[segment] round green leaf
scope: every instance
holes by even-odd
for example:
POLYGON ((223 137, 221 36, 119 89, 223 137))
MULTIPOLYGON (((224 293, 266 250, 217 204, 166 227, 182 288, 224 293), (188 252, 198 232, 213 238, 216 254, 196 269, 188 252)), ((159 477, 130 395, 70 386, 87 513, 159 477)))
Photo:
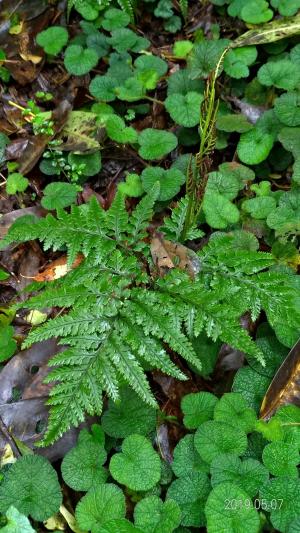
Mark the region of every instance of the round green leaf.
POLYGON ((205 462, 209 463, 221 453, 230 453, 238 455, 242 455, 246 451, 247 445, 247 437, 245 432, 237 426, 233 427, 226 422, 214 421, 206 421, 197 430, 195 434, 195 446, 199 454, 205 462))
POLYGON ((110 8, 110 9, 105 10, 104 16, 104 20, 102 22, 102 26, 105 30, 110 31, 120 28, 126 27, 129 24, 130 20, 130 16, 125 11, 118 9, 114 8, 110 8))
POLYGON ((75 202, 77 194, 77 189, 76 185, 62 182, 52 182, 46 186, 43 192, 44 196, 41 201, 42 206, 46 209, 51 210, 68 207, 75 202))
POLYGON ((162 168, 158 167, 148 167, 143 170, 141 175, 142 185, 145 192, 149 192, 157 181, 160 183, 160 191, 159 200, 164 201, 169 200, 179 193, 181 187, 185 181, 185 176, 179 169, 173 168, 166 170, 162 168))
POLYGON ((288 93, 283 93, 280 97, 275 100, 274 108, 276 115, 281 122, 287 126, 291 126, 292 127, 300 125, 300 95, 296 92, 290 92, 288 93))
POLYGON ((107 455, 105 450, 98 444, 94 442, 84 442, 71 449, 64 457, 61 467, 62 475, 65 482, 73 489, 79 491, 87 491, 91 488, 106 482, 107 476, 107 471, 102 466, 106 459, 107 455))
POLYGON ((110 520, 106 522, 105 523, 98 531, 98 533, 142 533, 144 532, 140 529, 134 526, 132 523, 125 519, 113 519, 115 520, 110 520))
POLYGON ((248 66, 255 62, 257 55, 257 51, 256 47, 252 46, 248 46, 246 47, 242 47, 229 50, 225 56, 223 66, 225 72, 230 76, 237 79, 243 78, 249 76, 249 70, 248 66))
POLYGON ((207 223, 213 228, 220 229, 224 229, 228 227, 228 225, 237 223, 239 219, 239 211, 237 207, 229 201, 226 197, 221 195, 221 194, 210 191, 207 191, 204 196, 203 209, 207 223))
POLYGON ((225 422, 233 426, 237 426, 247 433, 251 432, 254 428, 256 421, 256 415, 254 410, 250 408, 242 395, 236 392, 225 393, 216 405, 214 411, 214 419, 220 421, 225 422))
POLYGON ((245 399, 248 405, 253 408, 257 412, 259 412, 261 403, 264 396, 270 383, 270 378, 266 376, 260 374, 251 368, 247 366, 239 369, 235 375, 233 384, 232 389, 235 392, 239 392, 245 399))
POLYGON ((260 526, 260 521, 259 516, 253 505, 249 495, 236 485, 231 483, 223 483, 214 487, 207 500, 205 508, 205 513, 207 520, 207 526, 209 533, 258 533, 260 526))
POLYGON ((259 82, 263 85, 268 86, 274 86, 278 88, 288 90, 292 90, 299 84, 300 78, 300 72, 290 60, 284 59, 277 61, 270 61, 261 66, 257 74, 259 82))
POLYGON ((93 49, 89 48, 84 49, 81 45, 69 45, 65 51, 65 55, 64 62, 66 68, 69 73, 79 76, 86 74, 92 70, 96 66, 98 62, 98 56, 97 52, 93 49))
POLYGON ((171 498, 177 502, 181 510, 181 524, 185 526, 190 526, 197 527, 204 526, 205 522, 204 511, 205 502, 209 493, 211 488, 207 475, 201 472, 193 472, 174 481, 170 486, 167 493, 167 499, 171 498))
POLYGON ((187 435, 179 441, 174 450, 173 457, 172 468, 174 472, 177 477, 182 477, 194 472, 198 472, 209 473, 209 465, 202 460, 195 447, 194 442, 194 435, 187 435))
POLYGON ((85 165, 81 173, 85 176, 93 176, 99 173, 101 166, 101 154, 99 150, 98 152, 89 154, 75 154, 71 152, 68 157, 68 162, 72 165, 78 166, 79 165, 85 165))
POLYGON ((122 452, 114 455, 111 460, 109 467, 112 477, 120 483, 126 485, 130 490, 144 491, 149 490, 157 484, 160 478, 161 473, 160 458, 153 448, 150 441, 141 435, 133 434, 128 437, 123 441, 122 448, 122 452))
POLYGON ((273 212, 276 207, 276 199, 270 196, 265 197, 260 197, 249 199, 244 201, 242 205, 242 209, 248 213, 250 213, 253 219, 261 220, 266 219, 271 212, 273 212))
POLYGON ((212 394, 208 392, 199 392, 197 393, 191 393, 183 397, 181 404, 181 408, 184 415, 183 421, 185 426, 189 429, 195 429, 199 427, 202 423, 212 418, 213 418, 214 409, 218 401, 217 397, 212 394))
POLYGON ((139 155, 143 158, 147 160, 151 160, 160 159, 176 148, 178 143, 176 136, 172 133, 167 131, 149 128, 145 128, 140 134, 138 139, 140 146, 139 151, 139 155))
POLYGON ((210 172, 206 188, 206 193, 216 193, 223 196, 229 200, 232 200, 236 198, 242 186, 239 179, 233 173, 227 172, 225 173, 216 171, 218 172, 210 172))
POLYGON ((300 461, 299 451, 297 446, 293 444, 282 442, 272 442, 265 447, 262 455, 263 461, 265 465, 274 476, 283 476, 298 477, 298 473, 297 466, 300 461))
POLYGON ((233 483, 246 492, 250 497, 254 497, 258 492, 259 488, 267 482, 269 478, 268 470, 257 460, 250 458, 242 461, 239 457, 231 454, 221 454, 212 461, 211 466, 211 482, 213 487, 222 483, 228 482, 233 483))
POLYGON ((248 131, 254 127, 247 119, 244 114, 225 114, 218 117, 216 125, 218 129, 227 132, 235 132, 242 133, 248 131))
POLYGON ((146 435, 155 429, 156 423, 156 410, 144 403, 141 403, 140 398, 131 388, 122 388, 120 392, 120 400, 116 403, 111 400, 108 403, 108 410, 105 411, 102 417, 101 423, 104 430, 110 437, 121 438, 125 438, 132 434, 146 435))
POLYGON ((37 34, 36 39, 37 44, 41 46, 45 51, 47 53, 51 55, 58 55, 67 43, 69 38, 68 31, 64 27, 58 26, 52 26, 37 34))
POLYGON ((185 95, 177 93, 169 95, 165 101, 165 106, 171 117, 177 124, 187 127, 191 127, 195 126, 199 123, 200 111, 200 106, 203 99, 202 95, 196 92, 189 92, 185 95))
POLYGON ((100 528, 108 521, 114 519, 124 518, 126 513, 125 496, 120 488, 113 484, 103 484, 96 488, 92 488, 79 502, 76 508, 75 515, 78 525, 81 529, 91 531, 91 533, 99 533, 100 528))
POLYGON ((242 134, 239 141, 237 148, 238 155, 241 161, 244 163, 252 165, 260 163, 265 160, 268 156, 273 146, 274 142, 274 136, 265 132, 261 129, 257 127, 255 127, 249 131, 242 134))
POLYGON ((203 92, 204 88, 203 82, 198 80, 193 80, 190 78, 188 69, 180 69, 169 76, 168 81, 168 97, 172 94, 180 94, 185 95, 189 92, 203 92))
POLYGON ((15 507, 11 505, 6 513, 7 522, 7 526, 1 527, 1 533, 37 533, 31 526, 30 522, 27 517, 20 513, 15 507))
POLYGON ((252 24, 259 24, 270 21, 273 16, 273 10, 269 9, 269 5, 267 1, 263 0, 249 0, 245 5, 243 0, 242 1, 240 18, 246 22, 252 24))
POLYGON ((104 57, 109 54, 110 46, 108 40, 108 38, 103 34, 99 32, 95 33, 93 33, 87 36, 86 43, 88 49, 92 49, 96 52, 99 59, 104 57))
POLYGON ((145 533, 172 533, 176 527, 180 524, 181 513, 180 508, 174 500, 169 499, 164 502, 157 496, 149 496, 140 501, 136 506, 134 512, 134 517, 135 525, 141 529, 145 533))
POLYGON ((133 31, 127 28, 119 28, 121 29, 116 29, 111 32, 111 37, 109 41, 113 48, 114 48, 120 53, 125 52, 128 50, 133 49, 135 44, 137 43, 138 37, 133 31))
POLYGON ((280 476, 282 477, 270 479, 269 482, 262 487, 259 494, 261 501, 264 501, 265 509, 271 512, 270 520, 275 529, 281 532, 285 532, 288 526, 294 519, 300 515, 300 480, 293 478, 280 476))
POLYGON ((26 455, 17 460, 10 468, 0 486, 0 511, 5 513, 11 504, 17 508, 19 512, 27 516, 30 515, 34 519, 38 521, 42 521, 48 518, 58 511, 62 501, 62 495, 56 472, 47 459, 37 455, 26 455))
POLYGON ((14 333, 14 328, 10 325, 0 325, 0 362, 6 361, 8 359, 16 352, 17 342, 13 339, 14 333))
POLYGON ((91 81, 89 88, 90 94, 96 98, 96 99, 101 100, 105 102, 109 102, 116 99, 116 94, 115 90, 117 83, 115 79, 107 75, 102 76, 98 75, 91 81))
POLYGON ((163 76, 167 73, 168 69, 168 65, 166 61, 157 56, 152 55, 141 55, 135 60, 134 65, 138 72, 149 71, 155 71, 159 78, 163 76))
POLYGON ((29 184, 29 180, 19 173, 12 173, 8 175, 6 183, 6 190, 7 194, 15 194, 18 192, 24 192, 28 186, 29 184))
POLYGON ((226 39, 214 40, 205 39, 194 45, 192 52, 188 55, 189 76, 193 79, 200 78, 207 78, 212 71, 215 67, 222 53, 228 44, 230 42, 226 39))
POLYGON ((280 15, 285 16, 291 16, 295 15, 300 7, 300 1, 298 0, 271 0, 271 3, 272 7, 277 8, 279 11, 280 15))

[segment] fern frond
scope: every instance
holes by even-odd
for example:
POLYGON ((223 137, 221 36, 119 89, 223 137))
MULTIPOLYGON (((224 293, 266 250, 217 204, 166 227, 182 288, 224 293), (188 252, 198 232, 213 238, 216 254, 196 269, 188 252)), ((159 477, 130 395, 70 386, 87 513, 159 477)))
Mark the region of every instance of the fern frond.
POLYGON ((179 0, 179 4, 182 15, 184 19, 186 19, 188 14, 188 0, 179 0))
POLYGON ((132 213, 130 221, 130 242, 134 243, 138 240, 142 240, 146 235, 145 230, 149 224, 149 220, 151 220, 153 214, 153 210, 155 202, 158 198, 160 189, 159 183, 156 183, 147 195, 143 197, 135 209, 132 213))
POLYGON ((189 202, 188 197, 184 197, 179 201, 177 206, 172 211, 171 216, 166 218, 164 221, 164 225, 159 228, 159 231, 163 232, 168 240, 172 240, 178 242, 184 242, 187 240, 191 240, 202 237, 204 234, 201 230, 197 229, 196 224, 194 224, 190 227, 188 229, 185 235, 183 231, 189 202))
POLYGON ((125 206, 125 198, 123 194, 119 191, 118 191, 110 208, 107 213, 107 217, 106 226, 109 235, 113 236, 117 241, 122 241, 122 234, 125 233, 128 228, 128 215, 125 206))
POLYGON ((132 23, 134 23, 135 18, 134 7, 135 9, 135 4, 133 0, 117 0, 122 10, 128 14, 132 23))

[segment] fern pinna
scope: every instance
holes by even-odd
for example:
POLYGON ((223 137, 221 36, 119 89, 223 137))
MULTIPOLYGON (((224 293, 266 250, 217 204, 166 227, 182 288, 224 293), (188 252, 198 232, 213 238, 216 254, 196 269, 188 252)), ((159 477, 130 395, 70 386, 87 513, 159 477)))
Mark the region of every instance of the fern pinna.
MULTIPOLYGON (((53 369, 47 378, 47 382, 55 382, 49 397, 50 410, 49 425, 42 444, 50 444, 72 426, 77 426, 87 414, 101 414, 103 391, 114 400, 118 400, 120 383, 127 382, 146 403, 156 406, 143 367, 159 369, 169 375, 179 379, 185 379, 183 372, 173 363, 166 350, 166 346, 200 370, 201 365, 193 346, 193 338, 203 331, 213 339, 217 338, 263 362, 262 353, 240 324, 240 316, 250 309, 253 319, 263 308, 279 337, 284 335, 283 324, 296 324, 294 276, 269 269, 274 263, 271 254, 234 247, 231 234, 216 234, 198 254, 200 270, 194 280, 185 272, 174 268, 165 277, 158 277, 151 259, 150 246, 147 242, 147 229, 159 191, 158 183, 140 202, 130 216, 126 211, 124 197, 118 193, 110 209, 105 213, 93 197, 88 204, 73 207, 70 213, 59 211, 56 218, 50 213, 43 219, 24 217, 13 225, 2 244, 37 239, 44 243, 44 248, 58 250, 66 246, 70 265, 80 252, 86 259, 63 278, 46 284, 45 288, 26 302, 26 308, 33 309, 55 306, 68 309, 30 332, 24 343, 24 348, 36 342, 57 336, 66 349, 52 358, 50 364, 53 369)), ((177 210, 186 209, 187 203, 182 201, 167 225, 168 238, 178 235, 176 224, 183 219, 177 210)))

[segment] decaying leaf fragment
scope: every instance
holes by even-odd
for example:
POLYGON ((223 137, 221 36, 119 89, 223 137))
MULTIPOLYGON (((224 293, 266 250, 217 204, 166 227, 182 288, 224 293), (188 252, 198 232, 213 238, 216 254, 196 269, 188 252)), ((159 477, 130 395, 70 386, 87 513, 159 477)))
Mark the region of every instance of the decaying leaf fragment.
POLYGON ((268 420, 280 406, 287 404, 295 404, 300 406, 300 338, 298 341, 290 351, 275 375, 267 391, 262 403, 260 413, 260 418, 268 420))
POLYGON ((151 253, 154 264, 156 265, 161 276, 165 275, 169 269, 176 268, 187 271, 192 278, 200 271, 200 261, 197 255, 190 249, 181 244, 176 243, 166 240, 158 234, 153 239, 151 243, 151 253))
POLYGON ((42 282, 47 281, 52 281, 60 278, 64 276, 71 270, 77 267, 82 262, 84 258, 83 254, 79 253, 74 261, 71 266, 68 265, 68 261, 66 255, 61 256, 60 258, 50 263, 50 265, 43 271, 39 273, 35 276, 33 278, 34 281, 42 282))

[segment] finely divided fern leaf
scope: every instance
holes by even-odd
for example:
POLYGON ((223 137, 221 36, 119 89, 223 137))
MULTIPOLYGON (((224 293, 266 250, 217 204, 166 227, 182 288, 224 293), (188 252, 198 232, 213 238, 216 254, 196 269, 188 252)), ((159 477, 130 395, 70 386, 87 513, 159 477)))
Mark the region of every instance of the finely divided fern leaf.
MULTIPOLYGON (((72 270, 63 278, 53 281, 27 302, 27 308, 61 307, 63 312, 30 332, 23 346, 57 336, 64 350, 53 357, 50 363, 51 371, 46 380, 54 384, 48 400, 50 407, 49 425, 41 445, 50 444, 71 427, 80 424, 86 414, 100 415, 103 392, 116 401, 119 396, 119 385, 125 380, 146 403, 155 406, 156 402, 143 369, 145 364, 179 379, 185 379, 184 375, 169 357, 167 347, 200 370, 201 366, 193 347, 193 338, 204 332, 214 340, 219 339, 263 362, 261 351, 240 324, 240 316, 249 310, 255 318, 261 309, 265 310, 274 328, 282 328, 282 320, 288 318, 289 326, 298 323, 293 282, 291 275, 265 270, 274 263, 270 254, 235 248, 229 235, 221 234, 213 239, 199 252, 200 272, 192 280, 185 271, 174 269, 162 278, 157 278, 151 268, 148 226, 152 218, 154 205, 159 193, 159 186, 155 185, 148 195, 144 197, 129 216, 126 210, 124 197, 118 193, 109 211, 104 212, 93 197, 88 204, 72 208, 71 213, 59 212, 56 218, 49 214, 45 219, 26 218, 15 223, 2 243, 2 247, 10 243, 38 239, 44 243, 44 247, 57 250, 66 247, 71 265, 79 252, 86 257, 76 269, 72 270)), ((175 238, 180 238, 186 201, 182 200, 172 214, 171 220, 165 222, 164 231, 175 238)))

